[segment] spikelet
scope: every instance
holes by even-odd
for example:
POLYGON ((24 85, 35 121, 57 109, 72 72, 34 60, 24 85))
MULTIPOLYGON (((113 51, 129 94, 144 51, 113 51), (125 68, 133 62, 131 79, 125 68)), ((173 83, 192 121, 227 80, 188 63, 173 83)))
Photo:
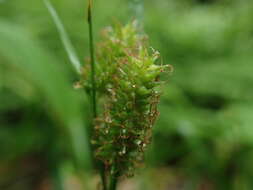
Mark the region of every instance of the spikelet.
MULTIPOLYGON (((145 149, 151 140, 152 128, 158 115, 157 105, 161 94, 159 88, 161 84, 160 77, 162 72, 169 70, 170 66, 166 65, 159 65, 155 63, 159 57, 159 52, 147 46, 147 36, 138 33, 137 23, 135 21, 123 27, 119 25, 113 28, 108 28, 103 31, 103 42, 99 44, 97 56, 97 69, 96 80, 97 90, 103 109, 94 122, 95 127, 92 141, 95 147, 95 157, 103 162, 111 172, 121 175, 133 175, 134 168, 138 166, 142 162, 145 149)), ((84 68, 83 78, 81 84, 88 90, 90 89, 89 72, 89 68, 84 68)))

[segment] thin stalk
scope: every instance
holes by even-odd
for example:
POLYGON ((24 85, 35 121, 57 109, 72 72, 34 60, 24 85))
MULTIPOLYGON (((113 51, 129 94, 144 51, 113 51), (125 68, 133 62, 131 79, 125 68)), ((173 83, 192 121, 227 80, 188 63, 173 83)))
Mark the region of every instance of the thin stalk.
POLYGON ((91 0, 89 0, 88 9, 88 18, 89 32, 89 36, 90 44, 89 42, 90 48, 90 56, 91 62, 90 60, 91 66, 91 74, 92 92, 92 102, 93 114, 93 118, 96 118, 97 116, 96 93, 96 87, 95 76, 96 72, 95 67, 94 48, 93 35, 93 26, 92 17, 91 4, 91 0))
POLYGON ((103 189, 103 190, 107 190, 108 189, 107 186, 106 174, 105 167, 103 163, 101 163, 100 168, 100 175, 102 183, 103 189))
POLYGON ((110 183, 110 185, 109 190, 116 190, 118 181, 118 176, 115 174, 111 174, 110 183))
MULTIPOLYGON (((92 104, 93 114, 93 118, 94 120, 97 116, 97 111, 96 92, 96 84, 95 77, 96 73, 95 62, 94 49, 93 34, 93 30, 92 11, 92 0, 89 0, 88 5, 88 16, 89 34, 89 39, 90 41, 89 46, 90 52, 91 74, 92 92, 91 97, 92 95, 92 104)), ((103 188, 103 190, 107 190, 107 185, 106 178, 105 167, 103 163, 102 163, 100 167, 100 174, 102 182, 103 188)))
POLYGON ((63 190, 65 189, 63 183, 59 169, 60 168, 54 168, 52 172, 53 181, 54 189, 57 190, 63 190))

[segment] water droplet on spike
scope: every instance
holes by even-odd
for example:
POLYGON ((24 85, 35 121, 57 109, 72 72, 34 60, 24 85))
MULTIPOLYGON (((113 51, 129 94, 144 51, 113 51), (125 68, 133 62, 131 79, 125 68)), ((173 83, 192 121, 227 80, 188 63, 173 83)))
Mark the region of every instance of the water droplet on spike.
POLYGON ((137 140, 136 144, 139 145, 141 144, 141 140, 137 140))
POLYGON ((125 154, 126 152, 126 147, 123 147, 122 154, 125 154))

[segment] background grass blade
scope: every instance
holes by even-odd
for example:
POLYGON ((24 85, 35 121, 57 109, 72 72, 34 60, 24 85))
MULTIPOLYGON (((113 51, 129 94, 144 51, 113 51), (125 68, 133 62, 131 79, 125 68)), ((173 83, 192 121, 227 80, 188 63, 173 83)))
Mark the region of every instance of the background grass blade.
POLYGON ((60 19, 55 9, 51 3, 50 0, 44 0, 44 3, 46 6, 51 15, 54 22, 57 28, 61 38, 62 42, 67 53, 70 61, 77 72, 79 75, 81 71, 81 65, 76 53, 76 52, 68 36, 60 19))
POLYGON ((83 118, 83 114, 81 110, 83 106, 83 101, 79 95, 74 91, 71 84, 68 79, 68 75, 65 70, 63 70, 61 65, 51 56, 34 42, 34 39, 29 38, 25 31, 14 25, 0 20, 0 57, 5 59, 1 59, 1 66, 6 63, 11 68, 15 68, 15 72, 18 71, 23 74, 26 79, 31 83, 43 98, 44 102, 41 102, 41 106, 47 106, 49 113, 56 122, 57 126, 64 126, 62 129, 68 133, 70 137, 73 151, 80 167, 88 169, 90 166, 90 157, 88 141, 84 127, 85 125, 83 118))

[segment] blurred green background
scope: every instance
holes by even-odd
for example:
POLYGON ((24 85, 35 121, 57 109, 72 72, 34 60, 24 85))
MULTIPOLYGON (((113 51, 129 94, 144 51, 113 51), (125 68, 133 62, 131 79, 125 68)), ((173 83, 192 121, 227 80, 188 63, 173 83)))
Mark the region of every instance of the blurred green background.
MULTIPOLYGON (((154 128, 154 138, 146 157, 145 169, 140 169, 134 178, 122 180, 119 189, 126 190, 220 190, 253 190, 253 103, 252 99, 253 89, 253 1, 249 0, 112 0, 94 0, 94 20, 95 42, 99 41, 101 29, 112 24, 115 20, 126 23, 136 17, 140 19, 153 47, 161 52, 163 63, 173 65, 175 71, 164 86, 164 91, 160 105, 160 117, 154 128)), ((90 114, 89 100, 83 91, 73 90, 72 85, 78 80, 70 64, 54 24, 42 0, 0 0, 0 190, 18 190, 97 189, 98 177, 94 172, 90 172, 91 165, 88 146, 87 131, 90 114)), ((83 63, 88 55, 88 30, 86 20, 87 0, 54 0, 53 3, 83 63)))

